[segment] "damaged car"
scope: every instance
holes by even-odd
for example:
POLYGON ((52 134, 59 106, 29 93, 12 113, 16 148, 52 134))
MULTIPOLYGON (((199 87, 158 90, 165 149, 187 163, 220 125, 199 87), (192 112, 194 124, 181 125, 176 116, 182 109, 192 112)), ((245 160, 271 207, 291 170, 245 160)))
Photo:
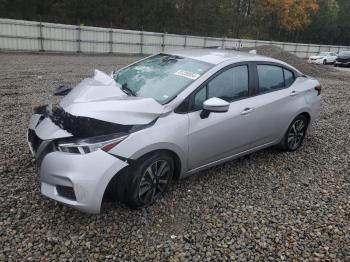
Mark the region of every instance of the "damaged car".
POLYGON ((74 88, 59 88, 65 94, 59 104, 36 107, 30 119, 27 135, 29 147, 36 160, 40 175, 41 193, 54 200, 88 213, 100 213, 102 201, 107 196, 119 201, 134 209, 149 206, 164 196, 172 182, 213 166, 267 147, 276 145, 287 151, 296 151, 302 144, 308 127, 319 116, 321 86, 318 81, 303 74, 298 70, 282 61, 258 55, 217 48, 202 49, 188 49, 157 54, 136 62, 109 75, 97 70, 92 78, 85 79, 74 88))

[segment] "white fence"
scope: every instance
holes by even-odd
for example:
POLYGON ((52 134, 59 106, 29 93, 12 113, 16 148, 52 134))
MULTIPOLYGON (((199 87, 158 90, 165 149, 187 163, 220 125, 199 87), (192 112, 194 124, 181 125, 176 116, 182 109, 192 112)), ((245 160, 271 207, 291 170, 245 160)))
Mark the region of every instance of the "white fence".
POLYGON ((150 54, 175 49, 198 47, 220 46, 228 48, 249 48, 264 45, 273 45, 281 48, 302 58, 325 51, 339 52, 345 50, 350 50, 350 46, 336 46, 280 42, 240 39, 203 37, 138 31, 116 29, 46 23, 7 19, 0 19, 0 50, 5 51, 25 51, 68 52, 97 53, 116 53, 139 54, 150 54))

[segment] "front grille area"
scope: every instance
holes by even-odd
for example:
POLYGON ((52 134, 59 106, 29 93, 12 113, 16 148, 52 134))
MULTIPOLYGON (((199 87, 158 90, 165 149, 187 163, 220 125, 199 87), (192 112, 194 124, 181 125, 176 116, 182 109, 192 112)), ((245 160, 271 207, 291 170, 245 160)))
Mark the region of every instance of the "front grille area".
POLYGON ((45 147, 40 153, 41 154, 37 155, 37 166, 40 167, 41 165, 41 163, 44 157, 48 154, 52 152, 57 151, 55 145, 53 141, 52 141, 48 143, 45 147))
POLYGON ((45 156, 49 153, 56 151, 56 149, 54 141, 43 140, 39 138, 36 134, 34 130, 30 129, 28 129, 28 141, 30 144, 33 150, 36 157, 37 162, 37 166, 40 167, 42 161, 45 156))
POLYGON ((72 187, 64 186, 57 185, 56 188, 57 191, 59 195, 63 197, 71 200, 76 201, 76 197, 74 191, 74 189, 72 187))
POLYGON ((42 141, 36 134, 34 130, 30 129, 28 129, 28 140, 31 145, 32 148, 35 154, 36 154, 37 151, 39 147, 42 142, 42 141))

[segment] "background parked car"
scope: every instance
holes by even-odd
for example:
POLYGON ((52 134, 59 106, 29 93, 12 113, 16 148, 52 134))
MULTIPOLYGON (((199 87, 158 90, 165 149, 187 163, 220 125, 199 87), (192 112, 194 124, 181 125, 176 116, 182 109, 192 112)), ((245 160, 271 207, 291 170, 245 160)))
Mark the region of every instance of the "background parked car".
POLYGON ((315 56, 310 56, 308 61, 309 63, 320 64, 333 64, 335 61, 337 57, 337 54, 333 52, 322 52, 315 56))
POLYGON ((334 64, 334 66, 349 66, 350 64, 350 51, 342 51, 344 52, 340 52, 334 64))

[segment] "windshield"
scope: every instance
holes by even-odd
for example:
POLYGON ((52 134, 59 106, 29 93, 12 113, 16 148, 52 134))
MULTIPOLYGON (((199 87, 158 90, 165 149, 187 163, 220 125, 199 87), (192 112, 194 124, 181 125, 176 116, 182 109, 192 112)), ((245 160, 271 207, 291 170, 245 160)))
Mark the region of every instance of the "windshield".
POLYGON ((350 51, 344 51, 339 54, 341 56, 350 56, 350 51))
POLYGON ((328 56, 330 54, 326 52, 322 52, 318 55, 321 56, 328 56))
POLYGON ((123 90, 130 95, 152 98, 162 104, 164 104, 170 101, 190 84, 196 80, 214 65, 188 58, 165 54, 158 54, 120 70, 114 77, 115 81, 121 85, 123 90))

